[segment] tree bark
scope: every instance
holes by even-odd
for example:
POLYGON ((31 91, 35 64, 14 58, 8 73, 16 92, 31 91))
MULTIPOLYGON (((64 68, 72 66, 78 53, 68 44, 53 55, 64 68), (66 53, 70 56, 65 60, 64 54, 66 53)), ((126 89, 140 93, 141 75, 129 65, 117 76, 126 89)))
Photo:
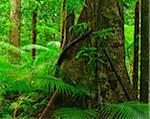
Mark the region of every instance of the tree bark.
POLYGON ((62 30, 61 35, 62 35, 61 39, 62 37, 61 46, 62 49, 66 46, 68 42, 72 32, 71 31, 70 29, 74 24, 75 15, 74 10, 70 11, 68 9, 66 3, 67 5, 67 0, 64 0, 62 7, 62 25, 61 32, 62 30))
MULTIPOLYGON (((56 95, 56 90, 54 93, 48 105, 45 109, 42 115, 44 115, 48 110, 52 109, 52 103, 55 99, 55 103, 58 99, 59 104, 63 104, 63 106, 71 106, 83 108, 87 107, 92 108, 99 104, 103 102, 118 102, 130 100, 134 100, 132 87, 130 83, 128 74, 127 73, 125 65, 124 36, 124 24, 123 15, 122 9, 119 4, 116 0, 86 0, 86 1, 78 21, 78 23, 83 23, 83 22, 88 24, 88 30, 87 28, 82 35, 81 31, 77 32, 73 29, 72 33, 69 37, 64 39, 63 42, 67 43, 62 50, 62 54, 61 54, 57 64, 62 69, 64 73, 57 73, 57 76, 60 76, 64 81, 68 81, 77 85, 82 86, 91 90, 92 94, 88 97, 84 97, 80 99, 76 98, 72 98, 66 97, 66 98, 56 95), (93 60, 94 65, 88 63, 89 59, 86 57, 82 62, 76 58, 76 54, 84 47, 95 47, 97 53, 92 58, 97 60, 93 60), (99 31, 110 28, 110 27, 113 29, 108 33, 113 35, 109 36, 104 36, 100 38, 95 36, 99 31), (102 60, 106 62, 106 64, 98 61, 102 61, 102 60)), ((55 108, 59 105, 56 102, 54 107, 55 108)))
MULTIPOLYGON (((104 45, 105 51, 99 45, 98 47, 97 46, 98 42, 100 45, 100 40, 99 38, 89 37, 84 38, 81 42, 75 44, 75 46, 71 48, 66 52, 63 61, 62 59, 61 67, 67 75, 68 79, 72 80, 78 84, 83 85, 91 89, 93 93, 89 100, 87 98, 88 103, 90 99, 91 105, 93 105, 97 102, 109 101, 112 102, 118 102, 128 100, 133 100, 135 99, 132 95, 133 92, 126 69, 125 65, 124 46, 124 22, 123 18, 122 9, 119 3, 114 0, 97 0, 91 1, 93 0, 87 0, 79 18, 78 23, 81 23, 86 22, 88 25, 88 29, 93 29, 94 33, 104 29, 112 28, 111 33, 114 34, 110 37, 102 40, 104 45), (75 58, 76 55, 78 51, 79 51, 84 47, 93 47, 97 47, 97 54, 96 58, 103 60, 107 62, 107 64, 104 64, 99 62, 95 60, 95 66, 89 65, 87 61, 89 59, 85 59, 85 61, 80 61, 75 58)), ((81 34, 79 33, 77 34, 73 33, 73 35, 69 40, 71 40, 67 42, 73 42, 72 40, 76 38, 81 34)))
POLYGON ((137 98, 138 90, 138 68, 139 70, 138 66, 138 62, 139 56, 138 58, 139 54, 138 56, 139 50, 139 1, 137 0, 135 6, 135 14, 134 29, 134 58, 133 73, 133 88, 134 94, 133 94, 135 98, 137 98))
MULTIPOLYGON (((37 15, 37 6, 33 12, 32 17, 32 44, 36 44, 36 29, 37 15)), ((35 59, 36 52, 35 49, 31 49, 31 55, 32 59, 35 59)))
POLYGON ((148 0, 142 0, 141 5, 141 70, 140 87, 140 100, 144 102, 147 102, 148 103, 149 98, 148 94, 149 96, 149 91, 148 87, 149 89, 150 75, 150 1, 148 0))
POLYGON ((10 37, 9 42, 13 45, 19 47, 20 45, 20 26, 21 12, 21 0, 10 0, 10 22, 12 25, 10 29, 10 34, 9 35, 10 37))

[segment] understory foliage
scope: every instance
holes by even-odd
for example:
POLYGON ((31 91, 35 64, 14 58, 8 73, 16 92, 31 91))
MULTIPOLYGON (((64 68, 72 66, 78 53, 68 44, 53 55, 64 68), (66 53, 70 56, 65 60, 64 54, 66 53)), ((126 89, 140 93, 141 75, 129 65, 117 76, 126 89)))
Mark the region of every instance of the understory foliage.
MULTIPOLYGON (((47 104, 47 95, 54 93, 54 87, 56 87, 57 92, 62 95, 65 95, 73 97, 77 96, 81 97, 85 95, 90 96, 90 91, 84 87, 80 87, 66 83, 60 79, 54 76, 55 66, 60 53, 60 50, 58 46, 54 44, 55 42, 52 43, 46 47, 38 45, 31 45, 23 46, 22 48, 18 48, 7 43, 0 42, 1 46, 0 49, 4 54, 0 56, 0 96, 0 114, 2 118, 6 118, 10 119, 16 116, 19 118, 24 119, 28 118, 28 119, 36 117, 39 112, 37 111, 44 108, 47 104), (39 53, 33 61, 30 55, 30 50, 34 47, 39 53), (11 54, 15 54, 18 56, 17 63, 10 63, 9 56, 11 54)), ((72 107, 66 107, 54 110, 53 113, 53 118, 56 119, 60 118, 65 119, 90 119, 103 117, 104 118, 111 119, 115 117, 122 119, 127 119, 125 118, 132 119, 138 118, 143 119, 148 119, 148 105, 143 103, 135 102, 123 102, 125 103, 114 104, 108 103, 104 103, 100 104, 97 108, 93 109, 83 109, 72 107)))
MULTIPOLYGON (((10 5, 8 0, 1 0, 0 3, 1 4, 0 9, 0 76, 0 118, 5 119, 13 119, 16 117, 19 119, 33 119, 39 117, 42 111, 47 105, 49 98, 53 95, 55 88, 60 95, 69 96, 73 98, 85 96, 92 96, 91 91, 86 87, 77 86, 77 85, 66 82, 55 76, 56 64, 61 52, 60 45, 60 23, 61 19, 60 14, 60 7, 62 3, 62 0, 23 0, 21 9, 22 13, 21 17, 21 47, 19 48, 12 45, 8 43, 9 36, 8 34, 9 30, 12 25, 9 21, 9 15, 10 5), (38 11, 37 22, 36 26, 37 34, 37 45, 28 45, 31 41, 32 18, 32 14, 37 6, 38 11), (36 49, 36 54, 35 59, 32 58, 30 53, 31 49, 36 49)), ((148 108, 148 104, 137 102, 125 102, 117 104, 107 103, 102 103, 93 109, 89 108, 81 109, 78 107, 64 107, 59 109, 53 110, 52 115, 53 119, 100 119, 98 118, 106 119, 111 119, 115 118, 122 119, 148 119, 148 108)), ((133 0, 119 0, 125 7, 125 36, 126 64, 130 78, 132 78, 133 56, 133 10, 130 9, 133 7, 133 0), (130 6, 130 2, 132 5, 130 6)), ((85 47, 77 53, 76 58, 82 61, 84 57, 89 58, 89 64, 92 64, 93 60, 98 60, 93 57, 96 53, 96 49, 93 47, 85 47)), ((76 16, 75 22, 77 22, 79 16, 83 5, 85 0, 68 0, 68 12, 75 8, 76 16)), ((76 32, 80 32, 87 29, 87 24, 84 23, 80 24, 76 24, 76 32)), ((104 64, 106 63, 104 60, 99 58, 100 62, 104 64)))

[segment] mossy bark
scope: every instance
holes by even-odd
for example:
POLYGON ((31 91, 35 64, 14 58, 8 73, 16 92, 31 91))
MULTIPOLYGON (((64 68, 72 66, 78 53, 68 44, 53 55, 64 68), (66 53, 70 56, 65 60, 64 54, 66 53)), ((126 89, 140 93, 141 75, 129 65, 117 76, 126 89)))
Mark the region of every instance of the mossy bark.
MULTIPOLYGON (((111 33, 114 34, 108 38, 106 36, 106 38, 102 40, 103 44, 103 48, 99 47, 98 43, 100 42, 100 38, 96 38, 91 35, 91 37, 88 37, 77 43, 65 53, 65 56, 61 64, 61 68, 70 81, 72 81, 77 84, 80 85, 87 87, 93 92, 91 97, 84 102, 91 102, 90 105, 94 105, 101 102, 106 101, 113 102, 117 102, 129 100, 133 100, 132 94, 132 90, 128 75, 126 69, 125 63, 124 40, 124 26, 122 10, 119 4, 116 0, 87 0, 79 18, 78 23, 86 22, 88 24, 88 28, 85 32, 90 29, 93 29, 94 34, 98 31, 112 27, 111 33), (100 59, 106 61, 106 64, 102 63, 97 60, 95 60, 94 66, 89 64, 88 63, 88 59, 81 61, 76 58, 75 59, 76 55, 83 47, 96 47, 97 49, 97 55, 94 57, 102 58, 100 59), (106 55, 105 51, 111 60, 111 62, 106 55)), ((80 33, 73 33, 71 37, 71 38, 68 39, 68 43, 72 41, 76 38, 79 37, 80 33)), ((60 76, 64 78, 64 80, 66 80, 63 75, 60 76)))

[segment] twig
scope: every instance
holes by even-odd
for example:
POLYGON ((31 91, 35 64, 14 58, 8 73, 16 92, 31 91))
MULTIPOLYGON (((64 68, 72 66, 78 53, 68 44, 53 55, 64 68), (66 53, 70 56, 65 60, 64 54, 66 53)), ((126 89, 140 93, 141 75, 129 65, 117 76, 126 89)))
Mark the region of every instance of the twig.
POLYGON ((13 115, 14 119, 18 119, 17 118, 18 107, 17 109, 16 107, 13 113, 13 115))
POLYGON ((56 89, 53 94, 48 103, 48 104, 42 113, 39 119, 43 119, 44 116, 49 109, 51 109, 53 102, 54 99, 57 95, 56 89))

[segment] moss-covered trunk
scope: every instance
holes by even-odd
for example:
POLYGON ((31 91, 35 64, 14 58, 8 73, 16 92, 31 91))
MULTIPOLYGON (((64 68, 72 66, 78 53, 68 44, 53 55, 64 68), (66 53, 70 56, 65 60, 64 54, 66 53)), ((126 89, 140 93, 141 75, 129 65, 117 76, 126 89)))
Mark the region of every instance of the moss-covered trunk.
MULTIPOLYGON (((88 29, 84 30, 85 33, 92 28, 93 32, 90 37, 85 38, 76 44, 66 52, 63 58, 61 65, 62 70, 67 74, 68 79, 79 85, 81 85, 90 88, 93 93, 87 102, 92 102, 89 104, 93 105, 99 103, 103 101, 118 102, 128 100, 133 100, 131 85, 129 79, 126 69, 125 65, 124 46, 124 23, 123 18, 122 9, 119 4, 116 0, 87 0, 79 18, 78 23, 86 22, 88 25, 88 29), (92 47, 96 48, 97 55, 91 54, 92 59, 92 63, 89 63, 89 57, 83 57, 82 61, 76 58, 77 53, 85 47, 91 48, 92 47), (95 34, 102 30, 107 29, 111 29, 109 32, 103 32, 103 36, 99 37, 95 37, 94 33, 95 34)), ((68 42, 69 43, 81 35, 82 31, 78 33, 74 32, 68 42)))

